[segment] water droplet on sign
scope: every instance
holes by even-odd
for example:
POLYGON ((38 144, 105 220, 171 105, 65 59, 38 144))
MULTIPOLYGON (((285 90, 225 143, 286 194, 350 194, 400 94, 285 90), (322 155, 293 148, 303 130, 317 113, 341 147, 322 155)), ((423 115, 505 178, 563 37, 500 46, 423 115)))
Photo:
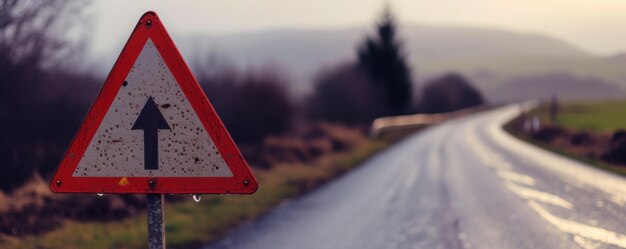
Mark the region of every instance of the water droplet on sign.
POLYGON ((193 194, 192 197, 195 202, 200 202, 201 200, 201 195, 197 194, 193 194))

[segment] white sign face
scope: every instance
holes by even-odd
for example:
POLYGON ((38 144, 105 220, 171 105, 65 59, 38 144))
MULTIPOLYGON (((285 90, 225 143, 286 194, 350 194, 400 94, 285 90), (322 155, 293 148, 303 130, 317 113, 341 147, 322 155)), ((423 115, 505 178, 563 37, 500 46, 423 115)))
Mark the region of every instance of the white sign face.
POLYGON ((119 91, 72 175, 77 177, 231 177, 232 173, 210 137, 152 41, 149 39, 146 43, 122 87, 119 91))

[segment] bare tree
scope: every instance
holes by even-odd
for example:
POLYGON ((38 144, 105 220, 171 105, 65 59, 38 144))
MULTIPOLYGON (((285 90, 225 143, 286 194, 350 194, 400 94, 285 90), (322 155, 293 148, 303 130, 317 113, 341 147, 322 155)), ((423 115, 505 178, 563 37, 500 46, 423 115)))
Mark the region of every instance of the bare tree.
POLYGON ((94 91, 87 88, 95 80, 91 77, 78 75, 74 72, 61 72, 57 70, 45 70, 62 64, 70 58, 75 58, 85 21, 83 11, 89 2, 67 1, 54 0, 46 1, 12 0, 0 0, 0 121, 0 180, 0 189, 10 189, 20 184, 28 177, 38 170, 49 172, 54 168, 88 104, 78 103, 69 98, 69 92, 75 96, 87 96, 94 91), (73 89, 64 92, 60 89, 73 89))
POLYGON ((58 63, 61 58, 66 59, 69 55, 74 54, 74 50, 80 46, 70 46, 79 44, 79 40, 83 38, 84 26, 87 22, 83 11, 89 2, 53 0, 45 1, 23 0, 0 0, 0 54, 3 58, 9 60, 3 63, 20 64, 27 64, 41 66, 48 64, 58 63))

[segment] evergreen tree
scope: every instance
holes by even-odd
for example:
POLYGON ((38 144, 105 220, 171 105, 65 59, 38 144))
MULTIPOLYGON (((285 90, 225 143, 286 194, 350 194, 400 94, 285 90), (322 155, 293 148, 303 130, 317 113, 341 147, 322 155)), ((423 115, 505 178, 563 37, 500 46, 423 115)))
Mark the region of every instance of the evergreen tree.
POLYGON ((372 81, 381 89, 384 96, 387 112, 391 115, 396 115, 405 113, 411 104, 412 94, 412 82, 410 70, 405 58, 400 41, 396 37, 397 28, 394 15, 387 5, 383 13, 382 17, 377 24, 375 36, 368 36, 358 50, 358 65, 362 69, 371 77, 372 81))

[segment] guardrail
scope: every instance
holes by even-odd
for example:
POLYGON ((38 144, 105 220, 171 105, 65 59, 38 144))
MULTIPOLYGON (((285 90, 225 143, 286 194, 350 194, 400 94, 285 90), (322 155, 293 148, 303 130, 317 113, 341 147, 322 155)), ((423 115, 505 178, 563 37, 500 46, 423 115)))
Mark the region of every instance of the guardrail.
POLYGON ((488 106, 483 105, 476 107, 468 108, 457 111, 447 113, 431 114, 417 114, 376 118, 373 122, 370 131, 370 136, 377 137, 386 132, 400 131, 403 130, 418 129, 454 118, 477 112, 488 108, 488 106))

